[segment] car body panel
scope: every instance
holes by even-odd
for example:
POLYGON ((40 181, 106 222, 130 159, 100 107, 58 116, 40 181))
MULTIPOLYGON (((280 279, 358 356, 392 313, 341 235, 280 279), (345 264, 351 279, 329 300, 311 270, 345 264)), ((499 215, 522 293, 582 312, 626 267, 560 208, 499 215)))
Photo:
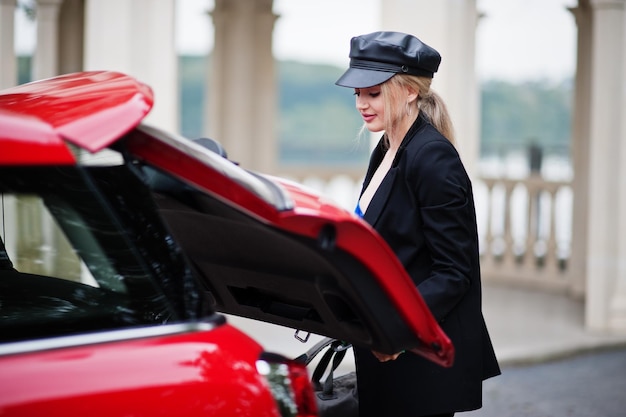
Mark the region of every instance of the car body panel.
POLYGON ((95 152, 109 145, 138 124, 148 113, 153 105, 153 94, 148 86, 120 73, 105 71, 92 71, 58 77, 14 87, 3 91, 0 97, 0 117, 11 119, 11 125, 0 133, 0 138, 3 143, 3 151, 0 155, 0 163, 24 164, 35 163, 59 163, 59 157, 61 140, 68 141, 90 152, 95 152), (44 134, 36 135, 29 133, 30 125, 41 128, 44 134), (49 148, 40 146, 43 137, 49 148), (8 149, 4 149, 5 143, 12 144, 8 149))
POLYGON ((222 325, 211 331, 192 332, 108 343, 90 344, 69 348, 0 357, 2 388, 0 392, 0 413, 4 416, 62 416, 73 415, 106 416, 147 416, 170 415, 167 410, 176 410, 176 416, 231 415, 276 417, 274 402, 268 390, 258 390, 266 384, 257 373, 256 362, 262 350, 260 345, 230 325, 222 325), (235 380, 232 369, 237 369, 235 380))
POLYGON ((2 145, 2 152, 0 152, 0 164, 7 165, 16 165, 29 164, 33 165, 46 164, 75 164, 76 160, 64 141, 60 139, 58 135, 50 125, 35 117, 12 112, 4 109, 0 109, 0 124, 3 128, 0 134, 0 141, 2 145))

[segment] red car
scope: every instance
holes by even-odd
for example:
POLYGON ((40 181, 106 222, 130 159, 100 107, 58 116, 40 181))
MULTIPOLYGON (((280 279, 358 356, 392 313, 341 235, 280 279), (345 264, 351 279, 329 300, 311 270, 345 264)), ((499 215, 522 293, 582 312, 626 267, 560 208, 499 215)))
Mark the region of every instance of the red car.
POLYGON ((128 76, 112 72, 83 72, 32 83, 0 91, 0 416, 309 416, 317 414, 307 368, 295 360, 264 351, 263 347, 227 322, 223 312, 336 338, 386 353, 409 349, 447 367, 453 362, 453 347, 432 317, 416 289, 387 245, 363 220, 292 183, 245 170, 219 154, 220 146, 213 141, 193 141, 141 123, 153 104, 151 88, 128 76))

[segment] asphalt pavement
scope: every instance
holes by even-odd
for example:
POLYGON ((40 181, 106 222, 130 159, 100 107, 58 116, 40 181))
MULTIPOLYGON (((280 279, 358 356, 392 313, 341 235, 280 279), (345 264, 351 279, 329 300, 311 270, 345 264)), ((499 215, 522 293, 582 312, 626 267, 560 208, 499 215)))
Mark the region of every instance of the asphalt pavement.
POLYGON ((456 414, 461 417, 626 417, 626 347, 614 348, 601 348, 539 363, 520 365, 505 365, 501 376, 485 381, 483 393, 483 408, 475 411, 456 414))
POLYGON ((456 415, 471 417, 626 417, 626 332, 613 334, 586 330, 584 326, 584 303, 563 295, 491 285, 485 285, 483 293, 483 310, 503 372, 500 376, 487 380, 484 384, 482 409, 456 415))

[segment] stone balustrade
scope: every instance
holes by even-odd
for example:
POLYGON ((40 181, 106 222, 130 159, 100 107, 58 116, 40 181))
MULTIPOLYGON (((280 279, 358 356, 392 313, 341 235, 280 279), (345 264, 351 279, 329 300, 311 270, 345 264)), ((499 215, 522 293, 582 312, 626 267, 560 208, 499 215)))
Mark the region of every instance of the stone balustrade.
POLYGON ((566 292, 570 289, 568 262, 571 250, 573 196, 571 184, 567 181, 547 181, 536 175, 521 179, 480 178, 475 186, 476 201, 482 259, 481 263, 483 280, 500 281, 510 284, 536 287, 546 290, 556 290, 566 292))

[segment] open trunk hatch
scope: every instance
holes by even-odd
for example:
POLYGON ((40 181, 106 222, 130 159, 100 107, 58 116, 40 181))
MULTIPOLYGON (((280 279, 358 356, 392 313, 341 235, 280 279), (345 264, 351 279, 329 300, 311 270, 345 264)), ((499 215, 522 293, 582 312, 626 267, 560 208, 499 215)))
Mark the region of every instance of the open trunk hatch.
POLYGON ((389 248, 369 225, 347 211, 321 203, 322 198, 296 184, 285 183, 245 171, 224 159, 203 151, 190 141, 186 144, 153 129, 143 126, 129 138, 128 147, 140 159, 156 162, 157 169, 148 168, 148 177, 162 215, 213 300, 216 309, 223 312, 336 338, 374 350, 390 353, 411 349, 443 365, 451 365, 454 354, 453 347, 430 313, 414 285, 389 248), (227 173, 232 169, 239 170, 234 179, 227 173), (267 186, 267 193, 259 189, 259 184, 267 186), (189 164, 180 163, 189 156, 189 164), (246 185, 247 179, 258 183, 246 185), (193 165, 202 159, 202 166, 193 165), (292 201, 284 201, 286 195, 292 201), (174 176, 165 175, 162 170, 174 176))

